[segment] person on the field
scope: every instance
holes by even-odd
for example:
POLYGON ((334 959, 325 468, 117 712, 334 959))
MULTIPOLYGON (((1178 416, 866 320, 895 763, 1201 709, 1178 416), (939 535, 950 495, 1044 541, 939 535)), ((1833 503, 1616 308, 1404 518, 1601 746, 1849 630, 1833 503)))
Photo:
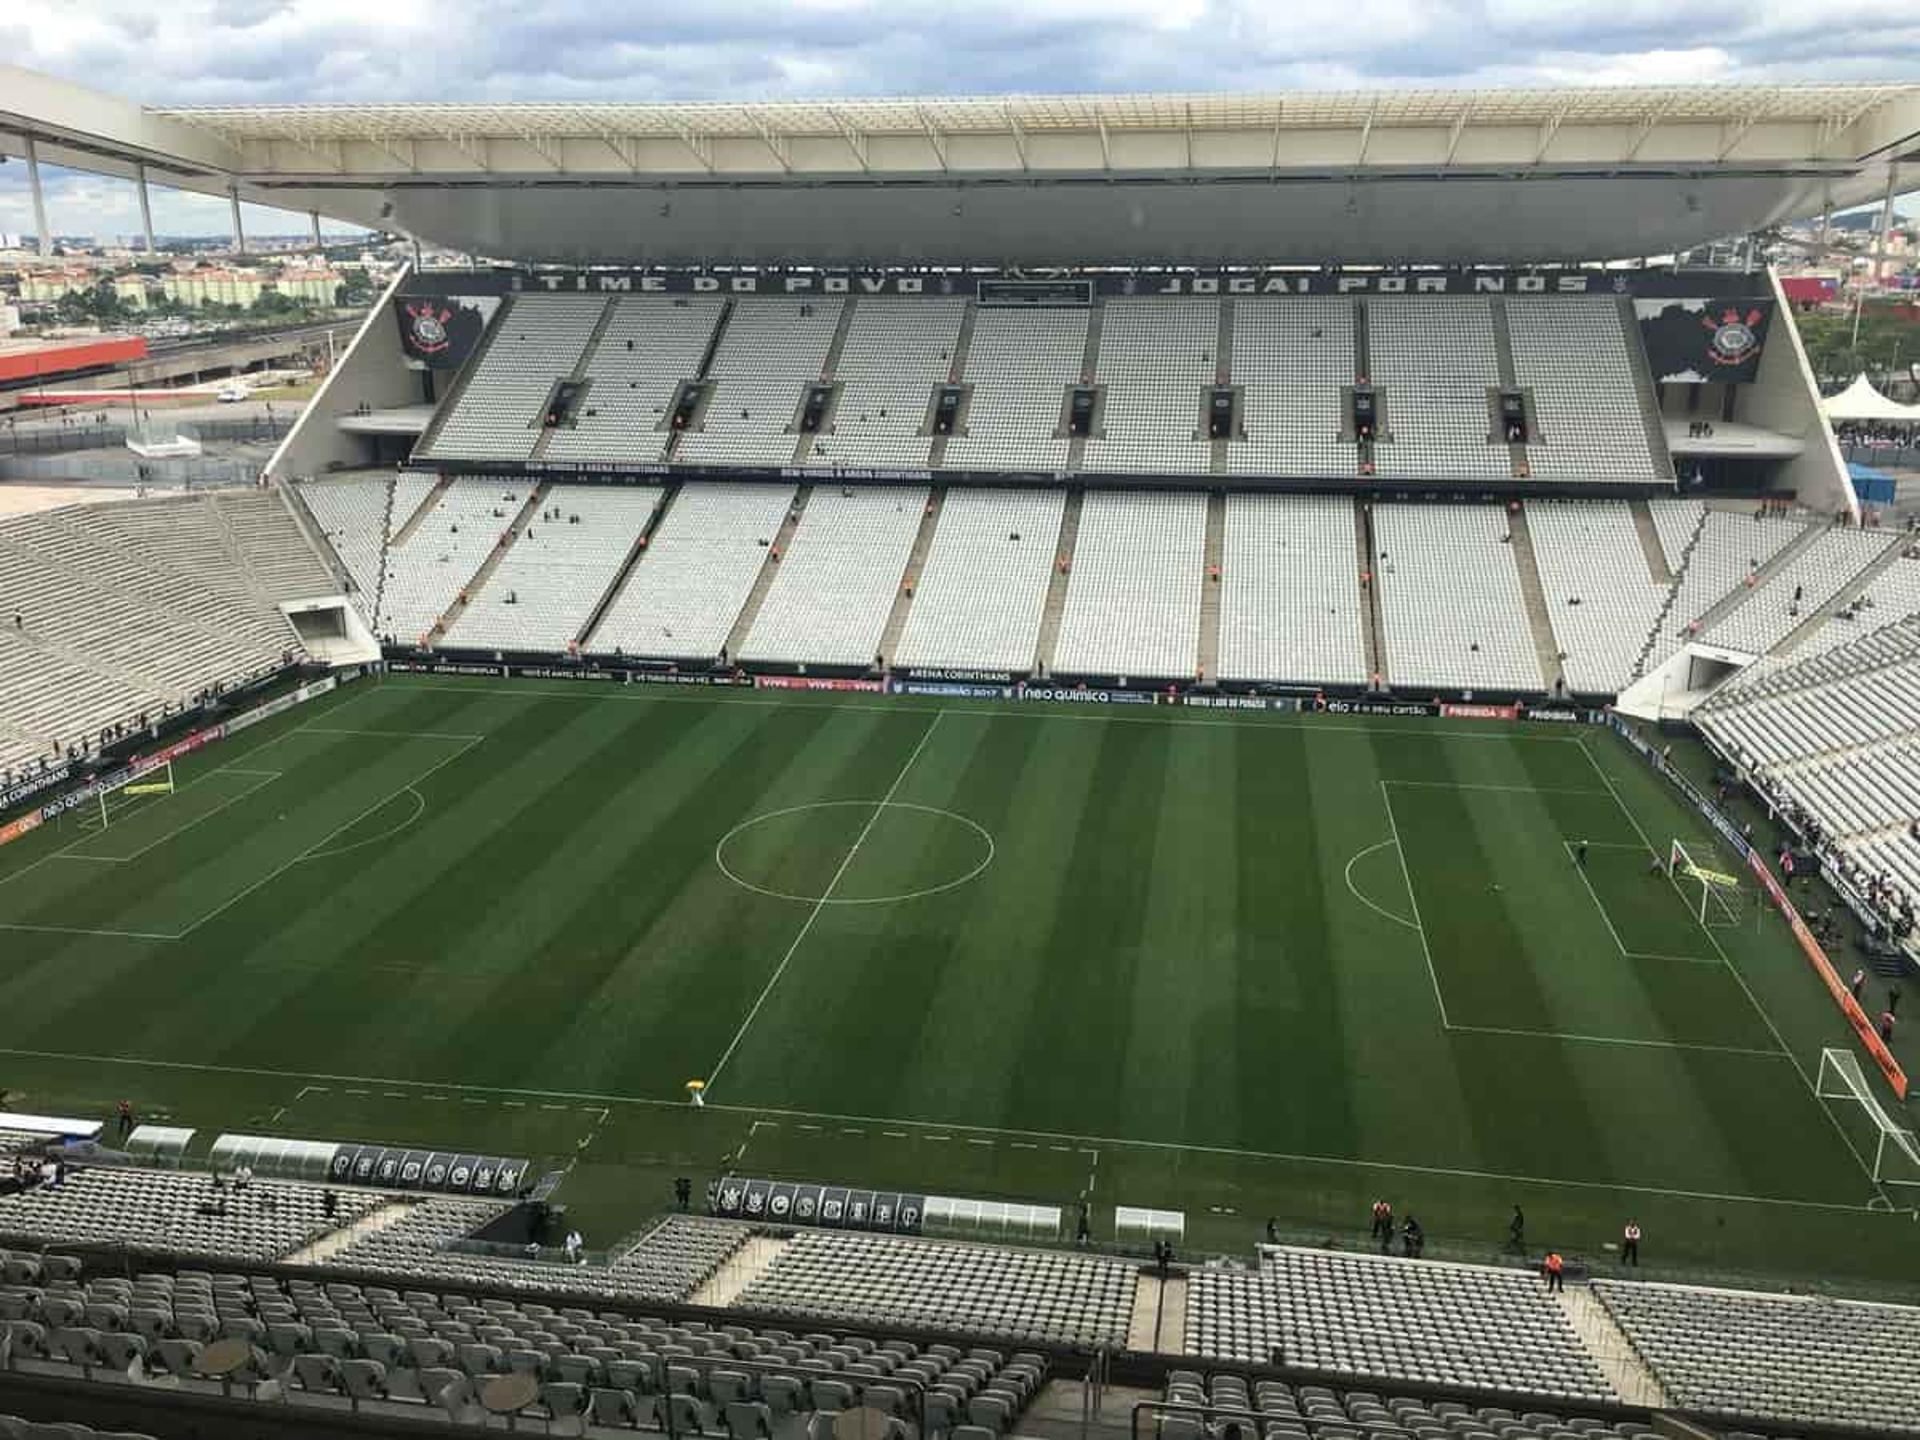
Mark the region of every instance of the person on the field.
POLYGON ((1639 1263, 1639 1248, 1642 1232, 1637 1223, 1630 1220, 1624 1228, 1621 1260, 1622 1264, 1631 1264, 1637 1268, 1639 1263))
POLYGON ((1516 1203, 1513 1208, 1513 1213, 1509 1223, 1510 1247, 1516 1254, 1525 1252, 1525 1218, 1521 1206, 1516 1203))
POLYGON ((1576 842, 1575 855, 1577 865, 1582 868, 1586 868, 1589 843, 1585 838, 1576 842))
POLYGON ((1394 1228, 1392 1206, 1383 1198, 1375 1201, 1372 1207, 1372 1225, 1370 1231, 1370 1238, 1382 1240, 1383 1246, 1390 1241, 1394 1228))
POLYGON ((1852 996, 1857 1003, 1860 999, 1863 991, 1866 978, 1864 967, 1857 967, 1851 979, 1850 988, 1852 996))
POLYGON ((132 1107, 129 1100, 123 1099, 117 1104, 117 1115, 116 1120, 118 1137, 124 1140, 134 1127, 132 1107))
POLYGON ((1564 1259, 1557 1251, 1552 1251, 1545 1257, 1544 1270, 1549 1293, 1562 1291, 1564 1287, 1564 1259))
POLYGON ((1891 1045, 1895 1027, 1895 1016, 1893 1011, 1890 1009, 1883 1012, 1879 1020, 1878 1033, 1883 1043, 1891 1045))
POLYGON ((1896 983, 1889 986, 1887 1004, 1887 1014, 1896 1015, 1901 992, 1899 985, 1896 983))
POLYGON ((1409 1258, 1419 1258, 1424 1252, 1424 1231, 1416 1217, 1409 1213, 1402 1228, 1403 1255, 1409 1258))
POLYGON ((569 1263, 577 1264, 582 1262, 583 1238, 577 1228, 569 1231, 565 1238, 564 1245, 566 1257, 569 1263))

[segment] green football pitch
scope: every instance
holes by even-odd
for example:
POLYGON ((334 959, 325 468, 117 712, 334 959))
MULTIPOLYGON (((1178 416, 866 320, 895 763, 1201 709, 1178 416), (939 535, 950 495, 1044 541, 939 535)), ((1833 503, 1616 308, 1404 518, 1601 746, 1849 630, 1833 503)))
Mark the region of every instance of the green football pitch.
POLYGON ((560 1197, 605 1241, 663 1207, 674 1176, 735 1172, 1093 1207, 1097 1235, 1118 1203, 1186 1210, 1190 1248, 1246 1249, 1273 1216, 1288 1235, 1352 1237, 1379 1195, 1420 1216, 1439 1251, 1492 1253, 1522 1203, 1530 1241, 1595 1256, 1634 1219, 1656 1265, 1920 1283, 1912 1188, 1871 1179, 1872 1131, 1858 1111, 1814 1096, 1820 1048, 1845 1043, 1844 1026, 1779 921, 1745 893, 1699 922, 1695 897, 1648 867, 1675 836, 1711 854, 1698 821, 1605 729, 611 687, 398 677, 357 683, 181 762, 175 794, 132 799, 105 824, 86 806, 0 852, 0 1080, 23 1111, 103 1114, 125 1096, 144 1118, 228 1130, 479 1149, 569 1169, 560 1197))

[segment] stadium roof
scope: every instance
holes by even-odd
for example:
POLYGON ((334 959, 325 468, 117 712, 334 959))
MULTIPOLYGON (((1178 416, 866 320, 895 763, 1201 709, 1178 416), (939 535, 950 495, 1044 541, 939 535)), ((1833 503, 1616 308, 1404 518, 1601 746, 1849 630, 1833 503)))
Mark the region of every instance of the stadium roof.
POLYGON ((740 103, 398 104, 151 108, 0 66, 0 154, 35 134, 44 160, 126 175, 143 162, 156 180, 410 232, 428 240, 501 257, 579 261, 977 261, 1019 265, 1113 260, 1434 261, 1612 258, 1654 253, 1879 197, 1901 158, 1920 159, 1920 85, 1769 85, 1249 94, 989 97, 740 103))

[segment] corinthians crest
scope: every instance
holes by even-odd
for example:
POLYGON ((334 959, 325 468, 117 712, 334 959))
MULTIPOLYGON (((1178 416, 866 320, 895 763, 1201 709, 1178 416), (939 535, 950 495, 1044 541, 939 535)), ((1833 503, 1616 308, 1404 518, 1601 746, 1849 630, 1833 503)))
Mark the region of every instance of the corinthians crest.
POLYGON ((432 299, 408 303, 405 307, 409 336, 415 349, 423 355, 433 355, 445 350, 451 341, 447 324, 452 312, 432 299))
POLYGON ((1717 312, 1710 310, 1701 316, 1701 324, 1709 332, 1708 355, 1714 364, 1728 367, 1745 365, 1756 357, 1760 342, 1757 328, 1763 319, 1761 311, 1751 310, 1744 313, 1734 307, 1717 312))

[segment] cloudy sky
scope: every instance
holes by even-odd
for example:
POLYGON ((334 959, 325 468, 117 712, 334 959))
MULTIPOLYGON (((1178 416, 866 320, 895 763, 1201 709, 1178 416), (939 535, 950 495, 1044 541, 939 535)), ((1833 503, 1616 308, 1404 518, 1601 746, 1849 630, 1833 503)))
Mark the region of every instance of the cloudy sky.
MULTIPOLYGON (((1326 11, 1285 0, 730 0, 547 0, 538 6, 461 0, 9 0, 0 9, 0 58, 153 103, 494 99, 740 99, 1080 91, 1186 91, 1423 86, 1920 79, 1920 7, 1911 0, 1610 0, 1350 0, 1326 11)), ((129 186, 56 172, 49 193, 55 232, 131 233, 139 222, 129 186)), ((156 227, 176 233, 215 233, 226 226, 221 201, 167 193, 156 198, 156 227)), ((32 229, 21 166, 0 166, 0 232, 32 229)), ((250 228, 298 228, 264 214, 248 218, 250 228)))

